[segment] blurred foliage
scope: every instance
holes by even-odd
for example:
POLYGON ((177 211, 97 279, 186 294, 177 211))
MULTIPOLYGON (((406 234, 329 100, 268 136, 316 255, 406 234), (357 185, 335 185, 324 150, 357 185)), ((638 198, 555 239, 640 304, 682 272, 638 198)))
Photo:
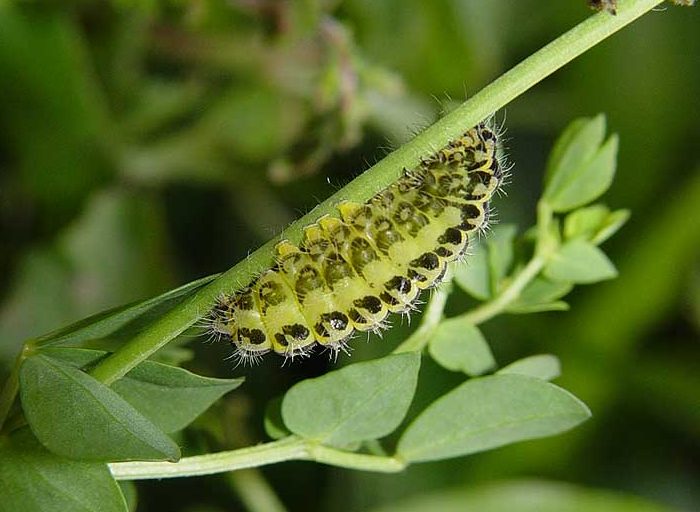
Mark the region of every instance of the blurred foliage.
MULTIPOLYGON (((0 368, 8 368, 22 341, 109 307, 150 296, 186 281, 226 269, 384 153, 376 147, 395 146, 458 100, 473 92, 590 13, 583 2, 418 0, 276 1, 266 0, 126 1, 46 1, 0 4, 0 368)), ((700 39, 697 35, 699 10, 670 8, 643 18, 513 102, 505 113, 510 160, 516 163, 507 199, 496 202, 501 219, 530 226, 546 154, 556 136, 573 117, 606 111, 611 130, 621 134, 618 171, 608 202, 632 210, 629 224, 606 248, 621 277, 570 295, 571 312, 508 316, 484 327, 500 365, 540 351, 558 354, 564 369, 561 383, 592 408, 594 419, 567 436, 514 446, 465 458, 411 467, 405 474, 378 476, 300 463, 277 465, 264 472, 290 510, 363 510, 448 487, 455 493, 498 478, 539 477, 628 492, 687 510, 700 509, 698 370, 700 205, 700 39)), ((323 373, 329 364, 320 358, 280 370, 274 358, 234 373, 247 375, 248 383, 219 406, 229 423, 220 427, 214 414, 201 417, 202 433, 219 427, 229 446, 245 446, 263 438, 262 416, 265 403, 302 378, 323 373)), ((138 484, 140 510, 235 510, 242 506, 224 479, 138 484)), ((656 510, 619 497, 606 502, 592 491, 521 484, 504 494, 502 510, 526 499, 524 495, 553 496, 549 504, 593 503, 589 510, 656 510)), ((191 369, 214 375, 231 376, 226 347, 195 343, 191 369)), ((382 343, 356 344, 355 359, 386 353, 407 331, 400 325, 382 343)), ((458 382, 426 361, 420 375, 436 395, 458 382)), ((488 503, 488 495, 464 497, 466 503, 488 503)), ((453 495, 431 494, 435 506, 453 495)), ((194 437, 185 446, 205 442, 194 437)))

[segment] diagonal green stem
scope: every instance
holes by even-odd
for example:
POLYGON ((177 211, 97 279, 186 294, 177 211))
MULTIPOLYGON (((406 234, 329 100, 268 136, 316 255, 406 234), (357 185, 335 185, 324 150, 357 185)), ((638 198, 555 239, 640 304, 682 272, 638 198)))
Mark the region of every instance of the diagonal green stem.
POLYGON ((493 299, 460 316, 475 325, 479 325, 501 313, 518 298, 523 290, 540 272, 544 267, 546 261, 544 258, 536 256, 524 267, 516 275, 506 288, 493 299))
POLYGON ((552 239, 551 231, 554 218, 552 208, 542 199, 538 204, 537 211, 537 240, 533 257, 523 268, 518 271, 506 287, 490 300, 461 316, 473 324, 478 325, 505 311, 508 306, 518 299, 525 288, 544 268, 552 254, 556 251, 558 242, 552 239))
POLYGON ((26 342, 22 350, 18 355, 7 379, 0 393, 0 431, 4 426, 15 400, 16 395, 19 390, 19 374, 22 363, 32 351, 32 346, 31 342, 26 342))
POLYGON ((270 241, 205 288, 198 292, 184 304, 161 318, 138 335, 93 370, 94 377, 108 384, 120 378, 135 366, 185 330, 207 312, 218 296, 237 290, 248 284, 257 274, 272 263, 275 241, 283 237, 297 243, 301 240, 303 227, 316 221, 321 215, 333 213, 335 207, 342 199, 363 202, 398 178, 404 168, 414 168, 422 156, 442 146, 468 128, 476 124, 575 58, 658 5, 663 0, 620 0, 616 17, 603 12, 591 16, 511 69, 453 111, 371 168, 309 213, 289 226, 280 236, 270 241))

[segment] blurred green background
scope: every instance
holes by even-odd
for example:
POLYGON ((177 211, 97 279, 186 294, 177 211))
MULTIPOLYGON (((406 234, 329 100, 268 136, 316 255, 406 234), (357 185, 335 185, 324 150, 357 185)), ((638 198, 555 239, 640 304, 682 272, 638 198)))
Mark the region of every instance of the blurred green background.
MULTIPOLYGON (((225 270, 439 115, 590 14, 584 1, 373 0, 275 2, 270 0, 74 1, 3 2, 0 8, 0 375, 5 373, 22 341, 106 308, 153 295, 202 276, 225 270)), ((484 326, 500 364, 537 352, 553 352, 563 360, 563 377, 557 382, 587 402, 595 416, 573 433, 450 461, 420 465, 393 476, 354 472, 303 463, 286 463, 262 471, 289 510, 367 510, 408 499, 422 510, 449 510, 448 502, 460 489, 475 493, 472 510, 564 510, 562 503, 594 504, 581 510, 635 510, 626 498, 603 506, 586 488, 605 489, 645 498, 682 510, 700 510, 700 10, 670 7, 647 15, 529 91, 497 115, 507 128, 507 153, 515 166, 507 197, 497 200, 498 219, 527 228, 533 221, 545 159, 555 137, 573 117, 607 113, 609 129, 621 135, 618 175, 606 203, 633 210, 629 224, 606 247, 621 273, 619 280, 574 290, 571 312, 501 317, 484 326), (567 481, 577 487, 545 490, 535 480, 567 481), (527 496, 544 498, 546 506, 532 505, 527 496), (498 487, 494 482, 515 479, 520 483, 498 487), (488 492, 502 500, 489 506, 488 492)), ((233 368, 227 347, 196 341, 168 355, 198 372, 218 376, 247 375, 247 383, 220 404, 180 440, 192 453, 216 441, 231 448, 264 440, 261 420, 266 403, 302 378, 321 374, 332 365, 322 357, 284 368, 272 357, 256 368, 233 368)), ((234 489, 247 481, 223 476, 138 484, 140 511, 214 511, 245 510, 234 489)), ((445 390, 459 380, 424 361, 420 389, 445 390)), ((355 360, 387 353, 407 330, 394 329, 388 339, 369 345, 356 341, 355 360)))

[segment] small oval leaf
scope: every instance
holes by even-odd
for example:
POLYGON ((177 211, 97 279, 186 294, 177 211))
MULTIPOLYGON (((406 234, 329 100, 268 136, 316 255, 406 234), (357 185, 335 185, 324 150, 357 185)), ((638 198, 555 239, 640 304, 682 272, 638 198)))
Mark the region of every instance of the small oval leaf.
POLYGON ((295 434, 333 446, 345 447, 354 442, 380 438, 392 432, 402 421, 414 395, 420 363, 420 355, 414 352, 393 355, 367 362, 353 364, 320 377, 303 381, 292 387, 284 397, 282 405, 282 416, 287 428, 295 434))
POLYGON ((490 348, 480 330, 469 321, 458 316, 441 322, 438 326, 430 342, 429 352, 433 359, 448 370, 463 372, 471 376, 481 375, 495 367, 496 363, 490 348))
POLYGON ((604 139, 606 124, 606 120, 604 114, 599 114, 591 118, 578 118, 571 122, 557 139, 549 156, 545 176, 545 189, 557 188, 559 182, 576 168, 580 162, 588 160, 593 156, 604 139))
POLYGON ((617 271, 612 263, 600 249, 590 243, 580 239, 575 239, 564 244, 552 257, 544 269, 543 274, 551 280, 584 284, 588 284, 617 277, 617 271))
POLYGON ((605 130, 605 118, 601 114, 594 118, 578 120, 571 124, 557 141, 550 157, 546 174, 543 199, 556 212, 564 212, 586 204, 596 199, 608 189, 615 174, 618 145, 617 135, 610 136, 606 142, 602 143, 605 130))
POLYGON ((565 238, 568 240, 576 238, 582 238, 591 242, 595 245, 599 245, 614 234, 626 223, 630 216, 630 210, 622 209, 610 212, 608 208, 600 204, 596 204, 590 206, 577 209, 567 215, 565 222, 564 229, 565 238))
POLYGON ((599 245, 616 233, 627 221, 630 217, 631 213, 630 210, 621 209, 610 213, 598 230, 594 235, 591 240, 595 245, 599 245))
POLYGON ((166 435, 114 391, 87 374, 66 363, 38 354, 24 361, 20 373, 20 392, 23 409, 32 430, 42 444, 55 454, 78 460, 107 461, 149 460, 178 460, 180 455, 178 446, 166 435))
POLYGON ((605 206, 601 204, 595 204, 589 206, 576 209, 567 215, 564 224, 564 235, 565 239, 583 238, 590 241, 594 235, 605 221, 610 213, 609 209, 605 206))
POLYGON ((555 356, 550 354, 538 354, 515 361, 499 370, 496 374, 511 374, 526 375, 548 381, 552 380, 560 376, 561 372, 561 367, 559 359, 555 356))
POLYGON ((495 375, 467 381, 433 403, 412 422, 400 439, 397 449, 398 455, 410 462, 437 460, 465 455, 490 449, 520 441, 553 435, 570 429, 590 417, 590 411, 581 401, 565 390, 539 379, 520 375, 495 375))
POLYGON ((507 311, 516 313, 540 311, 545 311, 566 309, 566 304, 555 302, 570 292, 574 285, 569 282, 563 281, 552 281, 543 277, 538 276, 529 283, 520 294, 517 299, 508 306, 507 311))

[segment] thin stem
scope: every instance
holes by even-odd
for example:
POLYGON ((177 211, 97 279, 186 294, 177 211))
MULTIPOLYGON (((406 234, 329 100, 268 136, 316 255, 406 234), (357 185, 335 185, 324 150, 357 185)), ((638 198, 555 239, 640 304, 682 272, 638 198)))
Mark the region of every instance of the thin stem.
POLYGON ((321 445, 315 444, 309 444, 308 447, 310 453, 309 460, 330 465, 359 470, 388 473, 400 472, 406 468, 407 463, 396 457, 389 457, 347 452, 321 445))
POLYGON ((532 259, 500 293, 490 301, 484 303, 470 311, 460 316, 474 325, 478 325, 496 316, 505 310, 511 303, 517 299, 524 288, 540 273, 546 262, 547 261, 543 258, 537 256, 532 259))
POLYGON ((286 508, 277 496, 274 491, 258 470, 253 468, 231 472, 227 475, 227 479, 242 501, 249 512, 286 512, 286 508))
POLYGON ((161 462, 127 462, 110 464, 111 471, 115 478, 121 480, 156 479, 207 475, 261 466, 291 460, 306 460, 353 469, 380 472, 398 472, 406 468, 406 463, 394 457, 385 457, 347 452, 324 446, 293 436, 281 440, 247 448, 184 458, 177 463, 161 462))
POLYGON ((545 201, 539 201, 537 208, 537 239, 533 257, 515 276, 506 287, 499 292, 495 297, 461 316, 461 318, 466 319, 474 325, 479 325, 503 312, 510 304, 517 300, 524 289, 543 269, 551 256, 557 250, 558 240, 552 236, 553 211, 545 201))
POLYGON ((421 157, 445 145, 469 127, 473 126, 575 58, 661 3, 664 0, 620 0, 617 15, 613 16, 603 12, 593 15, 514 67, 408 143, 392 153, 321 204, 311 212, 295 222, 278 237, 263 246, 192 297, 184 304, 168 313, 143 331, 93 370, 92 375, 103 382, 110 383, 120 378, 131 369, 193 324, 210 309, 216 298, 225 293, 231 293, 246 285, 273 262, 275 241, 283 237, 297 244, 301 240, 303 228, 317 220, 321 215, 334 213, 335 207, 341 200, 365 201, 397 179, 405 168, 414 168, 419 162, 421 157))
POLYGON ((29 343, 26 343, 18 355, 7 379, 0 393, 0 429, 1 431, 9 414, 13 403, 19 389, 19 373, 22 363, 27 356, 31 349, 29 343))
POLYGON ((394 353, 399 353, 422 350, 428 343, 435 329, 439 324, 443 317, 445 305, 452 289, 451 278, 450 278, 435 290, 427 306, 420 325, 411 335, 394 350, 394 353))

